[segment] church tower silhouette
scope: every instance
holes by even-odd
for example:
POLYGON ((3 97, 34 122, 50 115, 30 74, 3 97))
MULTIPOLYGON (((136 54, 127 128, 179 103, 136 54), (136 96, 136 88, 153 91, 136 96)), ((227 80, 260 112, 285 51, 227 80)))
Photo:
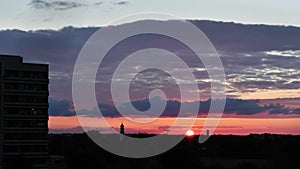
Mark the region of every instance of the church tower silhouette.
POLYGON ((125 129, 124 131, 125 127, 124 129, 124 125, 125 124, 121 123, 120 128, 120 134, 125 134, 125 129))

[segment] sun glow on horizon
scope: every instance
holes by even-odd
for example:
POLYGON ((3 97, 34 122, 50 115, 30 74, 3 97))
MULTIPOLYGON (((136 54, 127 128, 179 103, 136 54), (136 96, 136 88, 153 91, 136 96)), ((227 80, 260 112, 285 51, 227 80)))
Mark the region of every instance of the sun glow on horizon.
POLYGON ((189 130, 186 132, 186 136, 191 137, 195 135, 195 134, 193 130, 189 130))

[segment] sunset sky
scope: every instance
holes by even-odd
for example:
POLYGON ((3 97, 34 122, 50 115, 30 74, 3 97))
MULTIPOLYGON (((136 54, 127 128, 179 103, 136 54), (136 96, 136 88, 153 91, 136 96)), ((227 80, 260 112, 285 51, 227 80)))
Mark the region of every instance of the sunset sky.
MULTIPOLYGON (((226 1, 220 0, 215 1, 191 0, 183 1, 175 0, 155 0, 151 1, 141 0, 127 0, 123 1, 107 0, 85 0, 76 1, 68 0, 18 0, 18 4, 9 0, 1 2, 0 10, 0 54, 21 55, 25 62, 42 63, 49 64, 49 76, 50 80, 49 89, 49 124, 50 132, 83 132, 74 110, 72 98, 72 76, 75 63, 81 49, 90 36, 101 27, 110 27, 110 22, 124 16, 144 12, 157 12, 166 13, 190 20, 193 24, 203 31, 215 47, 221 59, 226 76, 226 103, 222 119, 214 134, 239 134, 243 135, 253 133, 300 134, 300 29, 299 10, 300 2, 296 0, 278 1, 268 0, 262 1, 256 0, 250 1, 230 0, 226 1)), ((196 134, 200 132, 210 105, 210 80, 202 63, 191 57, 185 48, 167 38, 147 35, 140 35, 116 46, 113 52, 108 53, 97 73, 96 84, 96 96, 100 108, 111 128, 104 127, 104 119, 99 118, 88 110, 77 112, 88 124, 86 128, 99 130, 104 133, 109 133, 114 129, 118 130, 120 123, 124 122, 126 132, 135 133, 139 132, 156 133, 166 132, 176 119, 178 108, 182 105, 188 105, 200 103, 198 117, 193 128, 196 134), (115 69, 124 57, 137 50, 145 48, 145 46, 157 46, 168 49, 179 55, 192 69, 198 85, 200 96, 199 100, 181 100, 175 80, 167 74, 161 71, 153 70, 142 72, 136 76, 130 88, 130 96, 135 107, 140 110, 146 110, 149 105, 148 95, 150 91, 158 87, 165 92, 166 98, 153 97, 149 98, 159 102, 166 102, 168 105, 159 119, 153 119, 152 114, 130 114, 131 117, 147 121, 155 120, 150 123, 138 123, 130 121, 120 115, 112 103, 110 92, 110 79, 115 69)), ((191 120, 187 111, 184 120, 168 134, 178 134, 185 133, 188 128, 185 123, 191 120)), ((150 18, 139 22, 155 25, 160 18, 150 18)), ((164 20, 158 21, 168 25, 172 21, 164 20)), ((119 28, 123 27, 124 23, 117 23, 119 28)), ((130 103, 121 103, 125 105, 130 103)))

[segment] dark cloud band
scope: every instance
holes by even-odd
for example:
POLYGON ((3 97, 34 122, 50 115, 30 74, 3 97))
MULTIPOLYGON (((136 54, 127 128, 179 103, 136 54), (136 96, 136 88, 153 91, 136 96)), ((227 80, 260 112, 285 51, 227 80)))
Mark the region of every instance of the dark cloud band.
POLYGON ((86 4, 80 3, 69 1, 55 1, 37 0, 33 0, 28 4, 31 6, 37 9, 46 9, 63 10, 68 10, 74 8, 83 7, 88 5, 86 4))
MULTIPOLYGON (((292 115, 300 115, 300 109, 298 108, 292 109, 288 108, 283 105, 279 104, 275 104, 261 105, 259 100, 245 100, 239 99, 227 98, 226 101, 225 108, 223 113, 229 115, 235 115, 238 117, 241 115, 252 115, 252 117, 256 117, 258 114, 266 112, 271 115, 273 114, 292 115)), ((71 103, 67 101, 63 100, 57 100, 50 98, 49 101, 50 107, 49 111, 49 115, 54 116, 75 116, 76 114, 71 103)), ((177 117, 180 107, 184 104, 190 106, 193 104, 196 104, 196 102, 181 102, 173 100, 168 100, 166 107, 164 111, 161 115, 161 117, 177 117)), ((106 117, 121 117, 121 115, 118 111, 114 105, 107 104, 101 103, 99 107, 103 116, 106 117)), ((137 109, 141 111, 145 111, 149 109, 151 105, 148 99, 139 100, 128 103, 123 103, 122 107, 131 104, 137 109)), ((209 100, 203 101, 199 101, 200 105, 198 113, 199 116, 207 114, 210 108, 211 102, 218 102, 221 100, 209 100)), ((97 111, 91 110, 82 110, 79 112, 77 112, 77 115, 81 115, 93 117, 98 116, 97 111)), ((141 117, 151 117, 156 116, 157 112, 153 112, 149 114, 133 114, 128 112, 123 114, 130 116, 141 117)), ((153 98, 156 103, 163 102, 158 96, 153 98)), ((187 117, 189 117, 190 111, 182 113, 187 117)))

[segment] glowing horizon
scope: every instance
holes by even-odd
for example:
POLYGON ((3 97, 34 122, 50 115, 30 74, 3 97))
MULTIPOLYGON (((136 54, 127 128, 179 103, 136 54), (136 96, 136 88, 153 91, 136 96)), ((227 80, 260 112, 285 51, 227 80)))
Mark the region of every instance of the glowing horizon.
MULTIPOLYGON (((300 117, 297 118, 222 118, 215 132, 210 134, 229 134, 238 135, 259 134, 267 133, 274 134, 285 134, 300 135, 300 117)), ((176 118, 160 118, 156 121, 152 123, 148 124, 136 124, 127 120, 122 117, 118 118, 105 118, 116 132, 119 132, 119 126, 123 120, 125 127, 125 132, 130 133, 136 133, 143 132, 151 134, 165 133, 172 134, 184 134, 190 128, 186 128, 184 124, 177 126, 177 129, 173 131, 167 131, 168 128, 176 118)), ((80 127, 80 125, 78 121, 76 116, 70 117, 54 117, 50 116, 49 120, 49 124, 50 132, 55 130, 68 131, 73 131, 69 129, 80 127)), ((86 117, 86 120, 90 121, 91 126, 85 126, 92 130, 94 129, 104 133, 111 131, 111 128, 105 128, 101 127, 101 123, 104 123, 104 121, 96 118, 86 117)), ((197 118, 195 125, 191 128, 197 136, 199 134, 204 122, 205 118, 197 118)), ((186 118, 187 121, 192 119, 186 118)))

